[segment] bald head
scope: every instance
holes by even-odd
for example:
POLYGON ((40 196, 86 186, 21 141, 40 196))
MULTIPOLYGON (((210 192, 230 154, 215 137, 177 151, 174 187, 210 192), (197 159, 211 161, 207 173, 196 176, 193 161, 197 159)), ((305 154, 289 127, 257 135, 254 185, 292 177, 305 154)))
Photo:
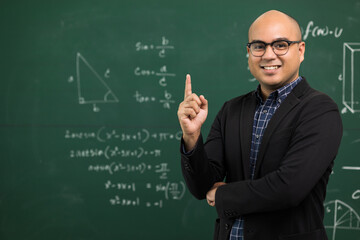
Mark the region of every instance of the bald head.
POLYGON ((282 12, 275 10, 270 10, 259 16, 252 24, 249 29, 249 33, 248 34, 250 43, 252 41, 251 37, 255 31, 256 32, 258 33, 259 29, 262 29, 267 26, 274 26, 274 24, 278 24, 281 23, 287 32, 288 30, 289 34, 291 34, 295 36, 296 40, 300 40, 302 39, 300 26, 296 20, 290 16, 282 12))

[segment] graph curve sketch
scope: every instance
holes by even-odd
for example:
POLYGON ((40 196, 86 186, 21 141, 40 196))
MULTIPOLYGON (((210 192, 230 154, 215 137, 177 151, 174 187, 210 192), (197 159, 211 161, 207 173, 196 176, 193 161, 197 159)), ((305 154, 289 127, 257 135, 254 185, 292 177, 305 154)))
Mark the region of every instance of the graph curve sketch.
POLYGON ((337 231, 341 230, 352 231, 357 231, 360 235, 360 219, 359 215, 352 207, 345 203, 339 200, 328 201, 325 205, 324 203, 325 213, 325 219, 324 224, 326 229, 332 230, 332 239, 329 235, 329 239, 336 240, 336 235, 337 231))
MULTIPOLYGON (((110 103, 115 103, 120 102, 116 96, 104 80, 95 70, 83 56, 78 52, 76 55, 76 78, 78 90, 78 98, 79 104, 93 104, 93 111, 96 112, 101 111, 97 104, 110 103)), ((109 70, 107 70, 107 75, 109 70)))

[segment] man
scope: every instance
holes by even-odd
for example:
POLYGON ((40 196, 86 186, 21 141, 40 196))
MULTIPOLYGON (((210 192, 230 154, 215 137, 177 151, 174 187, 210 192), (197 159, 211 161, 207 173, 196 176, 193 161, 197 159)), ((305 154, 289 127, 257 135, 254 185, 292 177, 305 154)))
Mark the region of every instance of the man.
POLYGON ((283 239, 292 240, 318 240, 327 239, 323 223, 324 209, 323 204, 326 193, 326 186, 340 142, 342 134, 342 125, 337 106, 328 96, 311 88, 304 77, 299 76, 300 63, 304 60, 305 43, 301 41, 301 33, 298 23, 291 17, 278 11, 273 10, 265 13, 255 20, 249 30, 249 41, 247 48, 249 55, 248 63, 251 72, 259 83, 257 90, 231 100, 225 103, 215 119, 205 144, 202 139, 201 128, 207 117, 208 103, 204 96, 192 93, 190 75, 186 79, 184 101, 179 105, 178 116, 183 133, 181 148, 181 159, 183 175, 190 192, 198 199, 207 199, 209 205, 215 206, 219 217, 216 222, 214 239, 226 240, 230 239, 261 240, 283 239))

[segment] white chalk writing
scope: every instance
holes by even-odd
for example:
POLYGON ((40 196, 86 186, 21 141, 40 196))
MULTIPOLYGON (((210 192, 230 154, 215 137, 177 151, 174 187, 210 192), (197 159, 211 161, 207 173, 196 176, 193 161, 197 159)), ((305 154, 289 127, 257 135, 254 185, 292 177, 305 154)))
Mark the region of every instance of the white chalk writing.
MULTIPOLYGON (((164 63, 165 64, 160 65, 158 69, 151 69, 144 67, 136 66, 134 69, 134 75, 139 79, 149 81, 157 81, 161 88, 166 88, 168 85, 168 79, 176 77, 175 73, 171 71, 171 66, 169 71, 168 65, 164 63)), ((176 102, 172 99, 172 95, 168 89, 165 89, 163 99, 156 94, 152 93, 144 93, 139 91, 141 90, 136 90, 133 96, 136 102, 144 104, 145 103, 149 104, 154 103, 158 103, 165 109, 171 109, 171 106, 176 102)), ((170 40, 163 36, 160 47, 153 44, 149 44, 138 41, 135 45, 135 50, 138 52, 148 52, 152 50, 159 50, 159 55, 160 59, 164 59, 166 55, 166 50, 174 50, 174 46, 170 45, 169 46, 170 40)))
POLYGON ((169 50, 173 50, 176 48, 173 46, 168 44, 170 44, 170 40, 163 36, 161 40, 161 44, 159 45, 158 45, 151 43, 144 43, 140 41, 135 44, 135 47, 136 51, 157 51, 160 58, 165 58, 166 56, 166 51, 169 50))
POLYGON ((146 156, 160 157, 161 155, 161 150, 159 149, 150 150, 146 150, 142 147, 138 147, 138 148, 133 150, 125 149, 121 149, 117 146, 113 147, 107 146, 103 149, 93 148, 78 150, 70 150, 70 158, 89 158, 104 157, 108 159, 115 157, 120 157, 125 158, 129 157, 140 158, 146 156))
POLYGON ((182 132, 178 131, 173 133, 167 132, 153 132, 147 129, 142 129, 130 132, 129 130, 121 132, 116 129, 103 126, 98 129, 99 130, 93 131, 74 131, 69 129, 65 130, 64 138, 71 140, 84 140, 93 139, 99 142, 106 142, 112 140, 117 140, 123 142, 138 142, 145 143, 151 140, 155 140, 160 142, 165 141, 174 140, 179 141, 182 136, 182 132))
POLYGON ((344 28, 337 27, 333 28, 326 26, 321 26, 323 27, 317 26, 315 25, 313 21, 309 21, 305 30, 303 33, 303 39, 304 41, 308 39, 309 37, 313 37, 314 38, 318 37, 335 36, 333 37, 338 38, 342 35, 343 29, 344 28))

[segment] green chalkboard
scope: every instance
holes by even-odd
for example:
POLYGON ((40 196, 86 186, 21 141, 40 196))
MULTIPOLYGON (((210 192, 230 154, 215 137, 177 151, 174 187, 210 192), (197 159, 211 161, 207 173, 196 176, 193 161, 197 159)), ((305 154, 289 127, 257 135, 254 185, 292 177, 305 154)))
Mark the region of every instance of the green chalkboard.
POLYGON ((247 68, 246 44, 248 27, 254 19, 266 10, 277 9, 288 13, 299 20, 306 45, 306 55, 301 71, 313 87, 326 93, 333 98, 341 110, 344 124, 344 136, 328 188, 325 222, 330 239, 360 239, 360 126, 360 3, 356 1, 246 1, 181 0, 101 1, 88 0, 66 1, 18 1, 2 0, 0 4, 0 84, 0 239, 188 239, 211 239, 216 212, 203 201, 195 200, 185 188, 180 169, 179 142, 181 135, 176 113, 178 104, 182 101, 186 74, 191 73, 194 92, 206 95, 210 105, 208 119, 202 131, 207 135, 211 122, 224 101, 252 90, 258 86, 247 68))

